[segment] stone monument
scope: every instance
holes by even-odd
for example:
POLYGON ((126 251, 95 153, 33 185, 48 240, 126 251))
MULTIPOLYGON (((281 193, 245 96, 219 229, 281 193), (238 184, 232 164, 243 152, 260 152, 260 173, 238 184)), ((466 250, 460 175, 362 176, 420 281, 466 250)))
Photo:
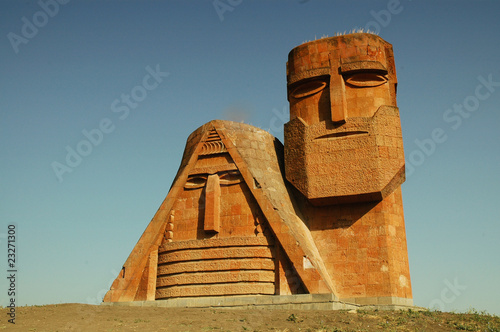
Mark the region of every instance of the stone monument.
POLYGON ((364 33, 355 33, 306 42, 290 51, 287 66, 287 80, 290 120, 285 126, 284 146, 268 132, 246 124, 215 120, 200 127, 189 136, 180 167, 169 193, 136 245, 105 297, 104 302, 151 301, 184 298, 308 294, 331 294, 333 300, 357 304, 412 305, 412 299, 401 190, 405 177, 405 168, 399 111, 396 105, 397 83, 392 46, 376 35, 364 33))

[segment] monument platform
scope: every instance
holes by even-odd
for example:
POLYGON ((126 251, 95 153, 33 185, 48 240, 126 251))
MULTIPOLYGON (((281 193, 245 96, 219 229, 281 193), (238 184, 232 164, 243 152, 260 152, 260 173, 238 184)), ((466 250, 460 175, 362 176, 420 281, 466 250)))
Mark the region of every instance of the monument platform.
POLYGON ((300 294, 298 295, 283 295, 279 296, 273 295, 249 296, 207 297, 190 297, 151 301, 109 302, 103 302, 102 305, 121 306, 128 306, 180 308, 210 308, 233 309, 283 309, 306 310, 413 310, 426 310, 420 307, 413 306, 411 301, 407 299, 399 298, 395 302, 395 298, 386 298, 370 299, 371 303, 379 302, 376 304, 362 304, 335 300, 334 294, 300 294), (393 303, 401 302, 399 304, 388 304, 389 300, 393 303))

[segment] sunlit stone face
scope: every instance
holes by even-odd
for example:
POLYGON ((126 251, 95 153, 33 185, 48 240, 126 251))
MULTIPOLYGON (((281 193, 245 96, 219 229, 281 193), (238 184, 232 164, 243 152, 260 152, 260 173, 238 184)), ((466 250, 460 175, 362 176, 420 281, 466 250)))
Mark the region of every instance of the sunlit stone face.
POLYGON ((221 212, 221 208, 232 203, 226 192, 223 196, 220 188, 243 183, 241 175, 236 166, 230 159, 227 154, 220 155, 206 156, 201 156, 196 165, 197 167, 190 173, 183 188, 188 191, 200 191, 199 207, 198 211, 204 212, 202 218, 203 224, 203 229, 207 235, 219 233, 221 229, 221 212))
POLYGON ((248 295, 263 294, 271 295, 275 293, 276 268, 274 240, 271 235, 264 217, 240 171, 215 128, 208 131, 201 132, 204 138, 198 142, 196 137, 188 141, 185 155, 190 156, 182 162, 181 169, 187 169, 178 184, 178 193, 170 211, 162 242, 158 249, 155 300, 180 297, 248 295))
POLYGON ((346 202, 369 201, 381 199, 404 181, 404 159, 399 114, 396 104, 396 79, 392 46, 377 36, 369 34, 352 34, 343 36, 322 39, 299 46, 290 52, 287 66, 288 98, 290 105, 290 122, 285 125, 285 144, 288 148, 285 154, 286 178, 314 204, 319 205, 346 202))

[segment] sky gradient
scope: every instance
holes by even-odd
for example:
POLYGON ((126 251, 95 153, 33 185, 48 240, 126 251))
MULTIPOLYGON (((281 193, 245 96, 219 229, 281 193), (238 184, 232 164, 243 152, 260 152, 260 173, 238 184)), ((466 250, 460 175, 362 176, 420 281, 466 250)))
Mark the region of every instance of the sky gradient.
MULTIPOLYGON (((496 35, 500 29, 500 1, 322 1, 318 0, 272 1, 211 1, 8 1, 0 2, 0 97, 0 154, 0 242, 2 272, 7 270, 7 226, 17 225, 18 290, 17 305, 78 302, 98 304, 168 192, 178 168, 188 134, 212 119, 240 121, 268 130, 283 142, 283 124, 288 121, 285 65, 289 51, 303 42, 358 28, 370 28, 394 46, 398 85, 398 96, 407 165, 407 181, 402 187, 414 305, 464 311, 472 307, 499 315, 500 240, 500 44, 496 35)), ((0 293, 8 289, 6 278, 1 278, 0 293)), ((2 296, 0 305, 6 306, 6 297, 2 296)))

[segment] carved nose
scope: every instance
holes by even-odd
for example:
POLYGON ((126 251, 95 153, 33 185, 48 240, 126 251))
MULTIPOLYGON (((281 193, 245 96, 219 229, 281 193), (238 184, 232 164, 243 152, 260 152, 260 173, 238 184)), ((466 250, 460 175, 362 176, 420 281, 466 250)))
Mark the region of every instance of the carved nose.
POLYGON ((347 118, 347 109, 345 93, 345 83, 340 71, 340 57, 338 52, 331 52, 329 56, 331 68, 330 83, 329 87, 330 93, 330 98, 331 118, 332 122, 340 124, 345 123, 347 118))
POLYGON ((342 76, 337 74, 332 74, 330 78, 330 96, 331 118, 332 122, 341 124, 346 122, 347 114, 346 109, 345 86, 342 76))
POLYGON ((219 177, 216 173, 208 176, 207 183, 205 190, 205 204, 204 227, 205 232, 214 232, 218 233, 220 229, 220 197, 221 193, 220 188, 220 182, 219 177))

